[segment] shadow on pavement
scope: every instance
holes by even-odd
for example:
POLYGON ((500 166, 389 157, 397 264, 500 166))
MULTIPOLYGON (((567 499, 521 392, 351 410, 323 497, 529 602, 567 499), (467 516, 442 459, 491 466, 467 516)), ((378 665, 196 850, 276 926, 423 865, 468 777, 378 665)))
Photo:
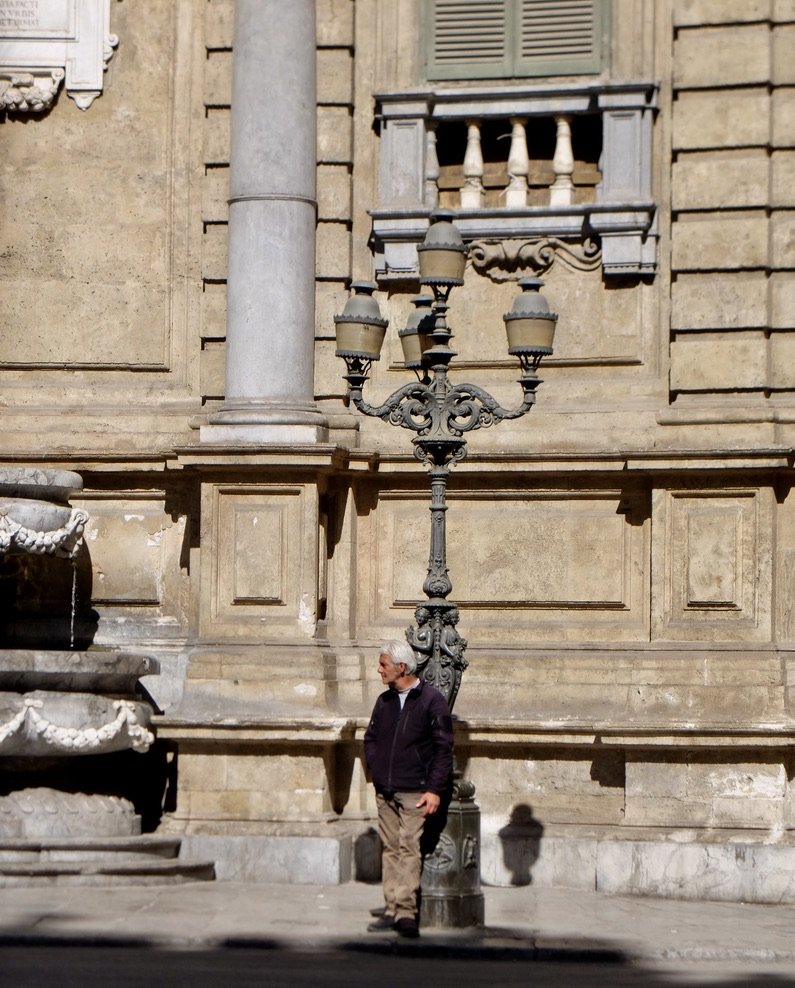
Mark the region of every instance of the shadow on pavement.
POLYGON ((515 938, 511 943, 447 942, 429 935, 412 943, 386 937, 312 946, 266 938, 228 938, 211 947, 161 943, 143 938, 35 935, 27 928, 18 932, 6 929, 0 937, 0 986, 34 988, 87 988, 110 985, 120 988, 152 984, 166 988, 223 988, 322 986, 333 988, 413 988, 424 983, 439 988, 450 986, 532 986, 536 988, 664 988, 705 983, 715 988, 782 988, 795 985, 795 980, 788 974, 772 973, 773 962, 766 964, 767 973, 759 972, 760 965, 741 965, 731 975, 721 976, 717 965, 677 963, 652 968, 605 945, 584 941, 563 946, 537 948, 531 941, 515 938))

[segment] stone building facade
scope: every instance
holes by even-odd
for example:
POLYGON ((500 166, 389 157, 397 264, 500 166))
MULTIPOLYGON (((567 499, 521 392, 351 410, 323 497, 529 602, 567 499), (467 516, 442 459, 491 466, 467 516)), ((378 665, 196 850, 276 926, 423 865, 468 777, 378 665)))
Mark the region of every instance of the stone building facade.
POLYGON ((214 856, 222 877, 332 882, 365 873, 373 803, 361 761, 361 736, 376 692, 376 647, 409 625, 427 564, 427 481, 404 433, 349 407, 333 332, 352 280, 375 277, 390 331, 367 391, 372 401, 407 381, 397 338, 416 292, 416 251, 435 203, 452 207, 471 250, 465 285, 450 296, 459 377, 484 385, 508 407, 520 399, 501 324, 523 274, 541 272, 559 329, 532 414, 471 435, 469 457, 450 478, 449 564, 470 662, 456 706, 459 762, 476 785, 483 815, 482 872, 490 882, 578 883, 613 890, 752 899, 795 898, 792 679, 795 632, 795 501, 791 493, 795 418, 795 59, 795 2, 787 0, 608 0, 583 3, 600 46, 587 67, 560 62, 467 70, 429 49, 435 18, 466 5, 420 0, 109 0, 110 30, 118 39, 98 96, 84 111, 63 91, 43 111, 12 104, 10 66, 0 64, 3 264, 0 270, 2 462, 66 467, 83 475, 91 601, 100 619, 94 642, 156 655, 162 672, 145 683, 160 711, 155 721, 168 784, 158 830, 184 835, 186 848, 214 856))

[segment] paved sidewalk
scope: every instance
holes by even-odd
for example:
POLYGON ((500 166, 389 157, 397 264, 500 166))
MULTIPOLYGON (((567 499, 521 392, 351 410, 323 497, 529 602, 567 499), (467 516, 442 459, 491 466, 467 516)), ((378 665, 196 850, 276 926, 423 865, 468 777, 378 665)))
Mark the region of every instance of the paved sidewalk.
POLYGON ((795 905, 758 905, 607 896, 599 893, 535 888, 484 888, 487 920, 484 929, 446 932, 426 930, 419 941, 398 941, 393 933, 367 934, 368 910, 380 903, 380 887, 358 883, 338 886, 262 885, 209 882, 157 887, 78 888, 58 887, 0 889, 0 945, 106 945, 186 948, 263 947, 303 950, 323 950, 360 945, 452 955, 503 956, 512 952, 519 957, 609 960, 611 956, 647 962, 690 961, 734 961, 795 964, 795 905))

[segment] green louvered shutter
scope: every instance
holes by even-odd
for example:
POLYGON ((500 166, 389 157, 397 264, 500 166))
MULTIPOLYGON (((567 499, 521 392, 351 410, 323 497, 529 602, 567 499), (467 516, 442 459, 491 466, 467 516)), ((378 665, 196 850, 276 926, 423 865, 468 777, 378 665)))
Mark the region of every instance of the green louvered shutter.
POLYGON ((426 0, 427 79, 476 79, 543 76, 599 73, 603 66, 609 0, 426 0))
POLYGON ((511 0, 429 0, 428 27, 426 34, 430 41, 427 75, 429 79, 472 78, 499 78, 511 75, 513 56, 511 40, 514 10, 511 0))
POLYGON ((522 0, 518 5, 520 21, 518 34, 517 75, 546 75, 593 74, 601 72, 604 28, 603 16, 606 5, 598 0, 522 0))

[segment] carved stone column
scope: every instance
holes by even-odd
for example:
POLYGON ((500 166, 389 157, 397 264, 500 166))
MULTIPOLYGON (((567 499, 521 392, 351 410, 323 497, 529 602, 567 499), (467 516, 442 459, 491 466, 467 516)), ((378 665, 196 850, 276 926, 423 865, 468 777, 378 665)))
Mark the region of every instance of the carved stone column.
POLYGON ((231 126, 226 389, 224 405, 201 430, 202 442, 303 444, 326 440, 328 426, 313 402, 316 187, 315 0, 236 0, 231 126))

